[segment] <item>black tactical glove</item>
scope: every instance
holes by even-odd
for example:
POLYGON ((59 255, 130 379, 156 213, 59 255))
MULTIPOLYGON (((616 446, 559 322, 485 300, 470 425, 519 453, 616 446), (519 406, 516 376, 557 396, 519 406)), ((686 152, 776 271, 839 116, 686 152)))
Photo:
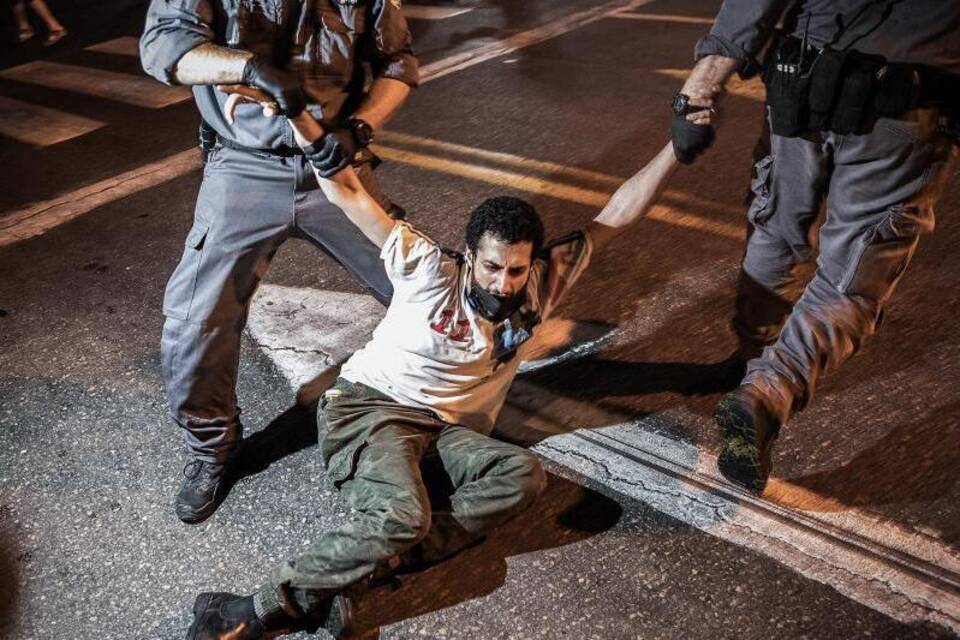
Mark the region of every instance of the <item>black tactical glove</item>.
POLYGON ((276 102, 282 115, 292 118, 297 116, 306 108, 306 96, 296 76, 279 69, 260 57, 255 55, 246 62, 242 75, 242 82, 261 89, 271 96, 276 102))
POLYGON ((671 127, 673 146, 678 161, 684 164, 692 164, 696 158, 711 146, 715 138, 715 131, 712 125, 699 125, 689 121, 683 116, 674 115, 671 127))
POLYGON ((305 155, 321 177, 329 178, 353 163, 358 149, 358 145, 351 130, 347 129, 334 129, 326 134, 320 139, 303 149, 305 155))

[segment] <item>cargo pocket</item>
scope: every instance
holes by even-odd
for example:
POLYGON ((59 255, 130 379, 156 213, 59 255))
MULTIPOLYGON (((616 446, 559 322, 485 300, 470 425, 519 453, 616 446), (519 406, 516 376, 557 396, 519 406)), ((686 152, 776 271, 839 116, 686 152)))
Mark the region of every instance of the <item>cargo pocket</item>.
POLYGON ((894 208, 886 218, 862 235, 855 243, 840 286, 841 292, 874 300, 882 304, 889 298, 910 261, 918 243, 920 236, 933 230, 934 224, 934 214, 930 208, 914 206, 899 206, 894 208))
POLYGON ((200 267, 202 263, 206 241, 210 226, 204 223, 195 222, 186 239, 184 252, 181 260, 170 279, 167 285, 164 298, 163 312, 166 317, 182 320, 188 320, 196 288, 200 267))
POLYGON ((348 447, 342 449, 329 458, 326 464, 328 476, 334 486, 338 489, 347 481, 353 477, 356 471, 360 456, 369 443, 365 440, 348 447))
POLYGON ((771 188, 772 172, 774 155, 768 155, 754 164, 754 176, 751 182, 751 190, 753 194, 753 199, 747 213, 749 222, 756 226, 761 226, 770 218, 774 210, 774 205, 771 188))

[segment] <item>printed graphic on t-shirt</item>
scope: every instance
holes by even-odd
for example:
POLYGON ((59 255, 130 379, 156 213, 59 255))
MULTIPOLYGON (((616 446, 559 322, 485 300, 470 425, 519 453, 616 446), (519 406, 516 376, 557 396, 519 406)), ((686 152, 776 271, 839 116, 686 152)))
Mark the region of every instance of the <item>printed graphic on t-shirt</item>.
POLYGON ((516 354, 519 347, 532 337, 534 327, 540 323, 540 316, 536 313, 525 308, 521 308, 494 329, 494 339, 493 358, 501 363, 510 361, 516 354))
POLYGON ((458 319, 454 323, 455 309, 445 309, 441 314, 440 320, 430 323, 430 328, 435 332, 441 335, 445 335, 449 339, 456 342, 468 342, 473 333, 468 319, 458 319))

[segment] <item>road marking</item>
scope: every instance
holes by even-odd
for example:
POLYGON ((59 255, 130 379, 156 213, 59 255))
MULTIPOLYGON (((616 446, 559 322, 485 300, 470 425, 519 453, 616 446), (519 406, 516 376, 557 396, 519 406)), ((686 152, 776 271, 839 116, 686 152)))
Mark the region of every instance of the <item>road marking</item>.
MULTIPOLYGON (((786 508, 735 489, 718 475, 715 457, 688 444, 654 434, 641 422, 630 422, 597 429, 585 429, 549 438, 532 448, 537 453, 711 535, 770 557, 809 578, 829 585, 845 596, 906 623, 929 621, 960 632, 960 554, 941 541, 852 508, 834 513, 815 513, 786 508)), ((774 484, 789 486, 788 481, 774 480, 774 484)))
POLYGON ((665 14, 639 13, 624 11, 620 11, 609 15, 609 18, 636 20, 645 21, 704 25, 711 25, 715 22, 713 18, 706 18, 665 14))
MULTIPOLYGON (((745 81, 736 76, 732 76, 728 81, 726 87, 728 93, 749 99, 754 101, 763 102, 765 99, 765 88, 760 77, 754 77, 745 81)), ((690 72, 690 69, 657 69, 654 73, 679 80, 686 80, 690 72)))
POLYGON ((104 122, 0 96, 0 134, 32 145, 48 146, 80 136, 105 126, 104 122))
MULTIPOLYGON (((542 26, 497 42, 466 52, 459 53, 421 68, 421 83, 428 82, 438 77, 462 70, 504 54, 559 36, 598 20, 615 11, 633 9, 647 4, 653 0, 630 0, 625 2, 621 0, 603 5, 593 9, 574 13, 542 26)), ((65 221, 73 218, 72 211, 68 204, 77 199, 89 187, 85 187, 73 192, 63 194, 56 199, 63 202, 66 208, 62 214, 55 207, 45 209, 47 219, 65 221)), ((171 89, 143 78, 149 85, 149 91, 142 91, 144 95, 171 89)), ((177 160, 179 153, 166 159, 169 164, 168 170, 175 171, 183 165, 177 160)), ((110 202, 110 188, 99 193, 103 204, 110 202)), ((131 195, 127 190, 118 190, 114 199, 131 195)), ((182 87, 176 87, 174 91, 187 91, 182 99, 189 99, 189 91, 182 87)), ((9 212, 0 212, 0 219, 7 219, 9 212)), ((7 228, 6 238, 12 237, 13 229, 7 228)), ((27 208, 33 209, 46 203, 40 203, 27 208)), ((31 232, 23 237, 32 237, 38 234, 31 232)), ((22 70, 27 65, 6 71, 22 70)), ((35 220, 33 224, 37 228, 41 221, 35 220)), ((49 230, 54 225, 43 227, 49 230)))
POLYGON ((187 87, 168 87, 146 77, 86 67, 43 61, 36 61, 0 71, 0 77, 12 80, 50 88, 66 90, 148 108, 158 109, 190 99, 192 94, 187 87))
POLYGON ((620 0, 589 9, 573 13, 532 29, 498 41, 425 65, 422 70, 426 77, 421 82, 432 80, 545 41, 567 33, 602 19, 615 12, 638 8, 652 2, 654 0, 620 0))
MULTIPOLYGON (((374 152, 385 159, 433 171, 454 175, 495 185, 565 200, 601 209, 609 199, 612 193, 565 184, 533 175, 525 174, 423 154, 402 149, 373 145, 374 152)), ((647 218, 674 225, 705 232, 729 239, 742 240, 745 234, 745 226, 710 219, 679 211, 665 204, 657 204, 646 213, 647 218)))
POLYGON ((199 153, 194 149, 189 149, 157 162, 146 165, 49 200, 34 204, 22 209, 13 211, 0 218, 0 247, 40 235, 61 224, 114 201, 168 181, 199 168, 199 153))
MULTIPOLYGON (((715 457, 691 444, 655 434, 644 421, 629 421, 594 404, 557 396, 520 375, 508 398, 508 410, 517 412, 531 440, 542 440, 532 448, 537 454, 716 537, 766 555, 809 578, 829 585, 847 597, 904 622, 930 621, 960 631, 960 553, 934 536, 905 528, 877 516, 817 495, 784 479, 772 478, 765 499, 757 498, 726 483, 716 472, 715 457), (578 416, 598 417, 606 426, 586 428, 578 416), (793 508, 797 504, 811 504, 811 509, 793 508)), ((296 391, 310 390, 300 401, 311 402, 322 389, 308 384, 311 380, 329 378, 350 353, 364 345, 385 311, 367 296, 264 284, 255 296, 250 310, 250 332, 296 391)), ((604 349, 612 349, 653 335, 680 310, 701 298, 704 278, 717 271, 714 265, 702 265, 680 273, 637 304, 636 317, 601 335, 601 347, 576 345, 564 352, 573 355, 524 364, 527 371, 604 349)), ((672 420, 695 420, 680 409, 668 411, 672 420)), ((715 289, 730 284, 714 277, 715 289)))
POLYGON ((130 36, 124 36, 86 47, 85 50, 124 56, 139 57, 139 38, 130 36))
POLYGON ((420 5, 402 4, 402 13, 408 19, 417 19, 437 21, 444 20, 473 11, 474 7, 447 7, 427 5, 420 5))
MULTIPOLYGON (((618 188, 627 178, 558 163, 533 159, 513 154, 488 150, 414 135, 391 131, 384 131, 379 135, 378 140, 400 144, 424 147, 462 155, 513 167, 545 173, 552 177, 561 177, 591 182, 614 189, 618 188)), ((743 216, 743 208, 720 203, 714 200, 668 189, 664 193, 662 197, 666 200, 685 207, 714 210, 723 214, 735 217, 743 216)))

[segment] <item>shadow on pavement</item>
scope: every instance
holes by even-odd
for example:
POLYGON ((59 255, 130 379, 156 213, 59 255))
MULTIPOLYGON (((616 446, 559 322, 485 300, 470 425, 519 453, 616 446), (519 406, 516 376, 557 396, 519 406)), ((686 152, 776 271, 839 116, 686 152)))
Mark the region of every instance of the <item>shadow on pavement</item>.
POLYGON ((483 543, 468 549, 450 559, 424 571, 403 576, 395 585, 377 588, 359 603, 357 611, 359 627, 366 630, 360 637, 366 640, 378 638, 378 627, 396 623, 490 594, 503 585, 507 571, 505 558, 535 551, 555 548, 584 540, 613 527, 622 516, 622 508, 615 500, 553 474, 548 474, 547 488, 533 507, 491 534, 483 543))
MULTIPOLYGON (((900 424, 878 441, 838 467, 789 480, 794 484, 852 507, 876 507, 880 505, 934 501, 951 493, 957 482, 956 466, 960 456, 960 425, 956 418, 960 413, 960 400, 935 409, 921 419, 908 424, 900 424)), ((943 540, 950 544, 960 543, 960 522, 954 519, 942 533, 943 540)))
MULTIPOLYGON (((0 637, 11 637, 15 629, 15 619, 19 588, 19 579, 15 549, 11 541, 15 538, 6 535, 1 522, 0 523, 0 637)), ((7 510, 0 506, 0 518, 10 517, 7 510)))

